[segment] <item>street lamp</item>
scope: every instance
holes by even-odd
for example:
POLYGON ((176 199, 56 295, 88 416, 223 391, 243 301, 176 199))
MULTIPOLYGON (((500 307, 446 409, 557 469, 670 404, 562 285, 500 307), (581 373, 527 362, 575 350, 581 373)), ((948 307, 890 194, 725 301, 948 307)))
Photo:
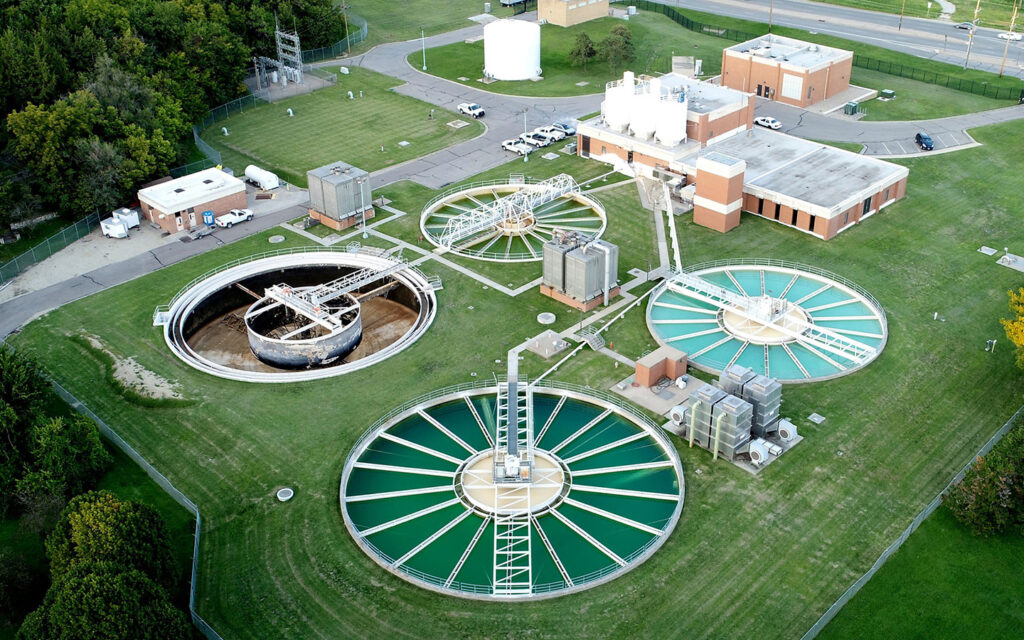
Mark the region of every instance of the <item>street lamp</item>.
POLYGON ((422 69, 423 71, 427 71, 427 67, 425 53, 425 31, 421 28, 421 43, 423 60, 422 69))

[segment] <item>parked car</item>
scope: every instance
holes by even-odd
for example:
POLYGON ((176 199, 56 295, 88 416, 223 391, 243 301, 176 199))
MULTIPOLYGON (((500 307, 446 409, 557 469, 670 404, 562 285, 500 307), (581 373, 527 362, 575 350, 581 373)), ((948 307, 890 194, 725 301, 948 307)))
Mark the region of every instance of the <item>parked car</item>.
POLYGON ((532 151, 533 147, 527 144, 518 138, 503 141, 501 145, 502 149, 516 153, 519 155, 525 155, 531 151, 532 151))
POLYGON ((483 107, 475 103, 460 103, 457 108, 460 113, 476 118, 480 118, 485 115, 485 111, 483 107))
POLYGON ((953 26, 957 29, 969 30, 973 30, 975 25, 970 22, 962 22, 953 26))
POLYGON ((565 132, 551 125, 538 127, 533 132, 551 137, 555 141, 559 141, 567 137, 565 132))
POLYGON ((998 34, 997 37, 1001 39, 1014 41, 1018 41, 1022 40, 1022 33, 1004 32, 998 34))
POLYGON ((551 143, 551 138, 532 132, 520 134, 519 139, 523 142, 533 147, 538 148, 546 146, 551 143))
POLYGON ((560 130, 566 134, 566 136, 573 136, 576 134, 576 130, 575 126, 571 123, 565 122, 558 122, 552 125, 555 128, 560 130))
POLYGON ((215 219, 216 226, 223 228, 231 228, 234 224, 244 222, 251 221, 254 215, 252 209, 234 209, 215 219))
POLYGON ((919 146, 921 150, 928 151, 933 150, 933 142, 931 138, 927 133, 920 132, 915 135, 915 143, 919 146))
POLYGON ((774 118, 765 116, 761 116, 754 118, 754 124, 771 129, 776 130, 781 128, 782 124, 780 121, 774 118))

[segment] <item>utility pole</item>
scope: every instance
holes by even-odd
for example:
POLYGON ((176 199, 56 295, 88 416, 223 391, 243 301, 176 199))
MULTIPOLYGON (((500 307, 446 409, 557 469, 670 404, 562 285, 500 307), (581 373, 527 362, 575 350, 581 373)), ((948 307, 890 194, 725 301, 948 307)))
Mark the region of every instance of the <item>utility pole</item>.
POLYGON ((898 31, 901 31, 902 21, 904 16, 906 0, 903 0, 901 7, 901 11, 899 21, 898 27, 898 31))
POLYGON ((344 53, 348 53, 351 47, 350 38, 349 26, 347 18, 347 11, 349 8, 348 4, 343 0, 338 6, 341 10, 343 15, 346 37, 345 35, 345 40, 346 44, 344 53))
POLYGON ((770 0, 769 16, 768 25, 768 33, 771 34, 773 17, 773 10, 774 0, 770 0))
POLYGON ((980 5, 981 0, 977 0, 976 8, 974 14, 974 18, 972 22, 972 27, 969 33, 968 46, 963 69, 967 70, 970 53, 973 43, 973 38, 977 28, 978 16, 981 10, 980 5))
POLYGON ((1015 23, 1020 3, 1015 1, 1009 29, 1009 37, 1007 38, 1003 56, 1000 68, 999 76, 1002 77, 1012 36, 1014 32, 1015 23))

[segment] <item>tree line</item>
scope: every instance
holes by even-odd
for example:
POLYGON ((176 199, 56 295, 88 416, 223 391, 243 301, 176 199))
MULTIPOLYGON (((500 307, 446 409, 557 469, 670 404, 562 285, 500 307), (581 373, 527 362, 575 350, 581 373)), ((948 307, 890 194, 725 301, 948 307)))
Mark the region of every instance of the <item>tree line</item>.
POLYGON ((26 0, 0 3, 0 139, 6 166, 0 167, 0 227, 50 209, 73 218, 118 207, 140 184, 166 174, 169 167, 185 162, 191 150, 190 126, 210 108, 245 94, 244 80, 253 55, 275 56, 274 25, 298 31, 305 49, 332 44, 346 35, 343 16, 331 0, 26 0))
MULTIPOLYGON (((45 537, 45 550, 50 568, 50 584, 42 603, 22 621, 18 636, 21 640, 68 639, 190 638, 191 631, 186 616, 169 595, 178 592, 183 577, 175 567, 167 527, 159 513, 151 507, 120 499, 109 493, 92 491, 113 460, 102 444, 96 424, 82 416, 52 417, 53 390, 35 362, 0 344, 0 521, 18 519, 21 535, 45 537)), ((0 622, 17 625, 45 586, 15 551, 0 549, 0 622)))

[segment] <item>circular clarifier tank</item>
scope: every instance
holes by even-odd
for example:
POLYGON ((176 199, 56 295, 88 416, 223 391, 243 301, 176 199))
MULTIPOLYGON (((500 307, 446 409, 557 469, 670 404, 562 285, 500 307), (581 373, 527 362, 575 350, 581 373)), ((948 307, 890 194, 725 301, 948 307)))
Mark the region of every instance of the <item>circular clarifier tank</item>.
POLYGON ((493 450, 498 390, 493 386, 442 390, 397 409, 373 426, 355 446, 343 470, 340 494, 341 508, 347 528, 363 549, 382 567, 419 586, 458 596, 489 599, 529 599, 555 596, 603 583, 639 565, 665 542, 678 520, 685 494, 680 459, 658 427, 639 414, 626 411, 591 390, 558 384, 558 388, 536 388, 533 397, 533 481, 519 506, 529 527, 518 532, 522 539, 529 538, 528 553, 517 561, 530 569, 519 577, 524 584, 514 592, 493 587, 504 558, 496 551, 496 529, 508 514, 503 485, 495 486, 493 450))
MULTIPOLYGON (((473 226, 466 236, 454 244, 449 251, 466 257, 497 262, 522 262, 542 260, 543 244, 551 239, 555 231, 574 231, 599 238, 606 228, 606 212, 604 206, 593 196, 575 191, 560 196, 526 211, 518 206, 508 208, 505 217, 497 223, 473 226)), ((505 181, 480 183, 442 193, 429 202, 422 212, 420 224, 424 237, 438 247, 443 246, 443 237, 452 219, 491 210, 499 206, 498 201, 520 191, 534 189, 537 181, 514 182, 505 181)))
POLYGON ((701 278, 710 288, 704 291, 691 287, 675 287, 667 280, 653 295, 647 311, 648 327, 659 343, 684 351, 693 365, 716 374, 731 364, 737 364, 787 383, 821 380, 848 374, 868 364, 881 352, 887 339, 887 324, 883 308, 869 293, 838 275, 809 266, 775 261, 744 261, 740 263, 711 263, 687 268, 687 274, 701 278), (743 300, 743 311, 734 305, 719 305, 709 302, 708 294, 718 287, 724 296, 743 300))
POLYGON ((176 355, 195 368, 220 377, 253 382, 283 382, 326 378, 369 366, 405 348, 426 331, 437 312, 434 288, 423 273, 384 253, 366 249, 357 252, 318 250, 287 250, 275 255, 264 255, 214 270, 197 278, 178 293, 167 308, 158 309, 154 321, 164 326, 165 341, 176 355))

